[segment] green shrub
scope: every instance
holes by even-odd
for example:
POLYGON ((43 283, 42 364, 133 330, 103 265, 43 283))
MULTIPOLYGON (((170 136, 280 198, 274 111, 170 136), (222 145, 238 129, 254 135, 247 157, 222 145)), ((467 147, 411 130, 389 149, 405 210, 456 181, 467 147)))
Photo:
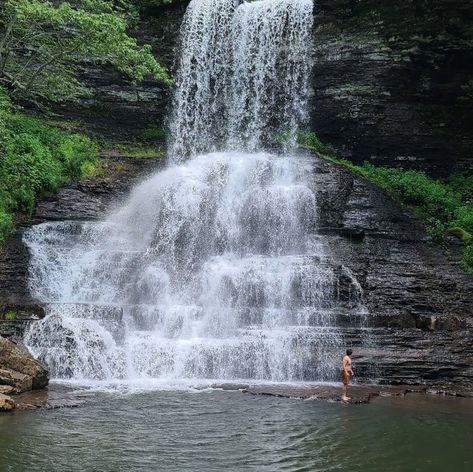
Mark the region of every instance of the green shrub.
POLYGON ((13 222, 11 214, 2 209, 0 209, 0 242, 1 242, 5 239, 6 235, 10 232, 13 226, 13 222))
POLYGON ((463 257, 462 261, 462 265, 465 270, 471 275, 473 276, 473 245, 471 244, 465 248, 463 257))
POLYGON ((463 201, 473 203, 473 175, 453 174, 444 181, 451 189, 461 197, 463 201))
POLYGON ((21 212, 30 216, 37 194, 50 195, 57 191, 58 187, 68 181, 90 176, 94 174, 97 160, 97 146, 90 139, 76 134, 72 134, 44 124, 39 119, 20 113, 12 113, 7 97, 0 88, 0 241, 4 240, 12 226, 14 213, 21 212))
POLYGON ((297 142, 300 147, 305 148, 318 153, 323 154, 330 156, 335 155, 335 151, 333 147, 329 145, 322 143, 321 141, 315 133, 311 132, 297 131, 297 142))
POLYGON ((165 141, 166 139, 167 134, 166 130, 161 127, 152 126, 148 126, 143 132, 143 138, 147 139, 148 140, 152 140, 165 141))
POLYGON ((473 233, 473 204, 465 204, 455 209, 454 217, 454 221, 455 225, 463 228, 470 233, 473 233))
POLYGON ((465 243, 467 243, 471 241, 473 236, 472 235, 472 234, 460 227, 451 227, 446 230, 447 233, 450 234, 454 235, 461 241, 465 243))

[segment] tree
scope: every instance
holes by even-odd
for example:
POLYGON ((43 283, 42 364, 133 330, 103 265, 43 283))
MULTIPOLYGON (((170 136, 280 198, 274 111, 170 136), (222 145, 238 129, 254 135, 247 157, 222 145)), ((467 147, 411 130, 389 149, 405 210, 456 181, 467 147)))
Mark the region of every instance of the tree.
POLYGON ((142 81, 148 75, 166 83, 172 82, 166 69, 158 63, 152 54, 150 45, 139 46, 134 38, 130 37, 126 32, 135 12, 126 0, 85 0, 65 1, 61 3, 44 0, 5 0, 0 7, 0 83, 6 88, 13 99, 29 100, 43 107, 49 101, 56 102, 76 99, 91 92, 79 81, 77 73, 80 65, 85 63, 102 64, 111 64, 135 83, 142 81))

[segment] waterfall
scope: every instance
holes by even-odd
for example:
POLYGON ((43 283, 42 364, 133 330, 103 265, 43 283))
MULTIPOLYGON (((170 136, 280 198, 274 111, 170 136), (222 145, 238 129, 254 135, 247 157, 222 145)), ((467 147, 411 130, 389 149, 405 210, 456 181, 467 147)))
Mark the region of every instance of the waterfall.
MULTIPOLYGON (((23 235, 31 253, 29 284, 33 296, 45 304, 48 316, 31 327, 24 338, 31 351, 48 365, 54 377, 82 380, 128 381, 158 379, 253 379, 279 381, 335 379, 342 343, 335 316, 346 309, 346 301, 339 298, 339 276, 322 236, 317 233, 316 187, 313 158, 286 152, 279 156, 262 151, 273 133, 282 132, 293 137, 298 125, 305 120, 310 62, 308 51, 312 20, 312 0, 261 0, 249 3, 232 0, 193 0, 189 6, 182 28, 182 49, 172 118, 169 166, 134 188, 126 203, 101 222, 51 222, 34 226, 23 235)), ((351 306, 361 305, 357 282, 353 278, 351 306)))
POLYGON ((309 96, 309 81, 311 66, 311 34, 313 19, 313 0, 262 0, 250 2, 243 2, 236 0, 200 0, 191 2, 184 19, 182 31, 182 53, 179 64, 178 80, 171 123, 170 155, 177 162, 190 155, 225 149, 255 151, 268 144, 279 134, 284 134, 287 141, 294 144, 296 128, 307 121, 307 104, 309 96))

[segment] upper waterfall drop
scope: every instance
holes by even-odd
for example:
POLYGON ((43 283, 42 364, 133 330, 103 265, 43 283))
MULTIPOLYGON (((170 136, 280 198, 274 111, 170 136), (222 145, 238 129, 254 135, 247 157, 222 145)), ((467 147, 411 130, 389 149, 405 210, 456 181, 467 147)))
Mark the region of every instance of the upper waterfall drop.
POLYGON ((288 143, 295 144, 296 129, 307 122, 307 105, 310 93, 309 81, 312 64, 311 55, 311 34, 313 22, 313 0, 260 0, 252 2, 243 2, 239 0, 193 0, 189 5, 183 24, 181 36, 181 55, 179 63, 171 124, 170 157, 175 162, 199 153, 228 149, 254 151, 269 145, 277 135, 283 133, 288 143))

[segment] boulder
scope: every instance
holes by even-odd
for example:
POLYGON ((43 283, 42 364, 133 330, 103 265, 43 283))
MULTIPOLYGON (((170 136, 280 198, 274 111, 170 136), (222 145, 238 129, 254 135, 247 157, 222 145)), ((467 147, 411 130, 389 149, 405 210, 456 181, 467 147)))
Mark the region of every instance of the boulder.
POLYGON ((21 393, 32 389, 32 377, 29 376, 10 369, 0 369, 0 385, 9 386, 13 387, 15 393, 21 393))
POLYGON ((6 338, 0 337, 0 384, 13 386, 20 391, 25 391, 25 389, 34 389, 43 388, 47 385, 49 380, 48 375, 48 371, 43 367, 41 363, 36 360, 27 352, 6 338))
POLYGON ((2 394, 0 394, 0 412, 4 412, 9 411, 15 409, 15 403, 12 398, 6 395, 2 394))

